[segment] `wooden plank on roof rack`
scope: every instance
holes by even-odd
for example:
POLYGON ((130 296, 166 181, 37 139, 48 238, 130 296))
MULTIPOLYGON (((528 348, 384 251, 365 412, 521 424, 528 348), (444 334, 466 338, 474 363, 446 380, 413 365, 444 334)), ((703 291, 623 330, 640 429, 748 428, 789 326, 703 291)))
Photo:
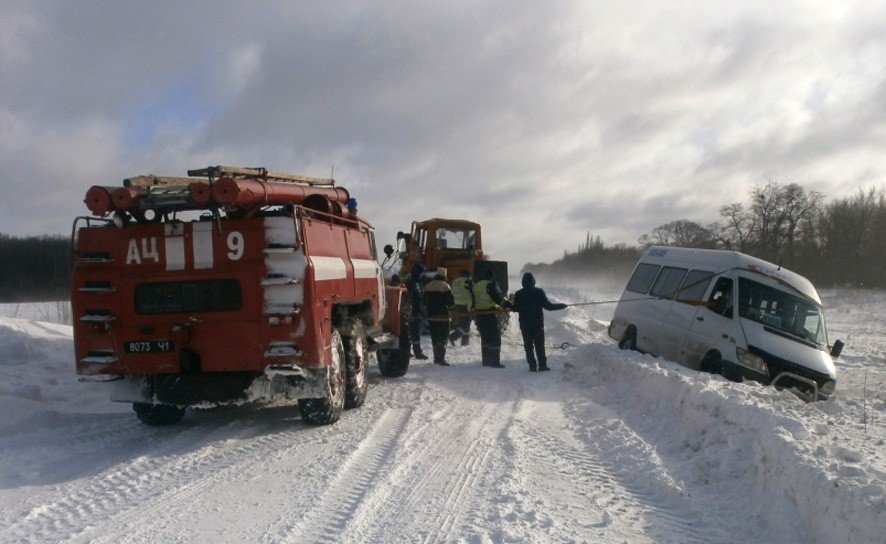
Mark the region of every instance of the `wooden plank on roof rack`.
POLYGON ((250 168, 226 166, 221 166, 209 167, 204 169, 188 170, 188 176, 195 176, 206 177, 213 176, 215 177, 224 175, 233 176, 241 176, 252 177, 275 181, 281 181, 306 184, 314 186, 334 186, 334 179, 330 178, 319 178, 292 174, 280 172, 270 171, 264 168, 250 168))
POLYGON ((141 187, 164 186, 186 186, 199 180, 186 177, 158 176, 152 175, 142 175, 124 179, 123 184, 124 187, 141 187))

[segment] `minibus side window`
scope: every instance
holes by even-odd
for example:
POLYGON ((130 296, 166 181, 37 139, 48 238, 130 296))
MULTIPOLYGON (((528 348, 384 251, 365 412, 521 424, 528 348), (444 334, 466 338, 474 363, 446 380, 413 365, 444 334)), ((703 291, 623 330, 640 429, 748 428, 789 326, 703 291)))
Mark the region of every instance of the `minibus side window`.
POLYGON ((708 299, 710 309, 715 312, 728 318, 732 318, 733 302, 733 279, 720 277, 717 281, 708 299))
POLYGON ((687 272, 686 268, 663 267, 661 272, 653 285, 652 289, 650 294, 657 297, 666 298, 673 298, 677 291, 687 272))
POLYGON ((661 267, 657 265, 646 263, 640 263, 637 267, 627 285, 625 290, 637 293, 647 294, 661 267))
POLYGON ((678 301, 701 301, 715 273, 701 270, 691 270, 687 275, 676 297, 678 301))

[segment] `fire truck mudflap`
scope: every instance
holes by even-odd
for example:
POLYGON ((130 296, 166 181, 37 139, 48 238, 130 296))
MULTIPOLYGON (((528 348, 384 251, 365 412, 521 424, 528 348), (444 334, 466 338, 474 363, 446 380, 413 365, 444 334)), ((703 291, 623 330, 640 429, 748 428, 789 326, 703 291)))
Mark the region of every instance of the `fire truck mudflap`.
POLYGON ((356 201, 333 181, 251 169, 218 166, 188 172, 189 178, 136 177, 125 180, 122 188, 95 186, 88 191, 85 202, 94 215, 75 220, 72 236, 75 265, 72 296, 77 371, 83 381, 110 381, 112 401, 131 402, 138 418, 150 425, 174 423, 183 417, 185 408, 286 398, 298 399, 303 419, 312 425, 336 422, 344 408, 361 406, 367 390, 366 369, 377 360, 383 375, 403 375, 408 365, 408 344, 403 365, 402 288, 385 286, 377 260, 373 228, 356 216, 356 201), (399 361, 392 374, 390 360, 399 361))

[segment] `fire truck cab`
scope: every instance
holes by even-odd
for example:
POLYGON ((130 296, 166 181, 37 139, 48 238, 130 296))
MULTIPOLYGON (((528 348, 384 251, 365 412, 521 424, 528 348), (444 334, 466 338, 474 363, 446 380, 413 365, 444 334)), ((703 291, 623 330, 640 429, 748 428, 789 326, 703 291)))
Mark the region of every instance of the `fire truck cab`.
POLYGON ((377 257, 373 227, 356 216, 356 203, 345 189, 328 180, 276 173, 261 169, 216 166, 188 172, 188 178, 141 176, 124 180, 123 187, 94 186, 87 191, 86 204, 94 215, 75 219, 72 237, 75 266, 72 285, 76 368, 83 381, 112 381, 112 401, 131 402, 138 418, 149 426, 173 423, 182 419, 186 408, 273 399, 281 396, 298 400, 303 420, 311 424, 335 423, 344 409, 363 405, 367 389, 366 369, 377 360, 383 376, 402 376, 408 370, 408 346, 400 312, 404 290, 385 285, 377 257))

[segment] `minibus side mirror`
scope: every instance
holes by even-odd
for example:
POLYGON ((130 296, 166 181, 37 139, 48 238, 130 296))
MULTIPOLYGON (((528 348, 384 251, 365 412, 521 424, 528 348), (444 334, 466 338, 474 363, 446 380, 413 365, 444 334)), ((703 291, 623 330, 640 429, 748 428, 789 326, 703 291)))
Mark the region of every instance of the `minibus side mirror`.
POLYGON ((830 355, 835 358, 839 358, 845 345, 843 341, 839 340, 836 340, 831 348, 830 355))
POLYGON ((386 256, 390 258, 393 253, 394 253, 394 249, 392 245, 388 244, 384 246, 383 250, 386 256))

